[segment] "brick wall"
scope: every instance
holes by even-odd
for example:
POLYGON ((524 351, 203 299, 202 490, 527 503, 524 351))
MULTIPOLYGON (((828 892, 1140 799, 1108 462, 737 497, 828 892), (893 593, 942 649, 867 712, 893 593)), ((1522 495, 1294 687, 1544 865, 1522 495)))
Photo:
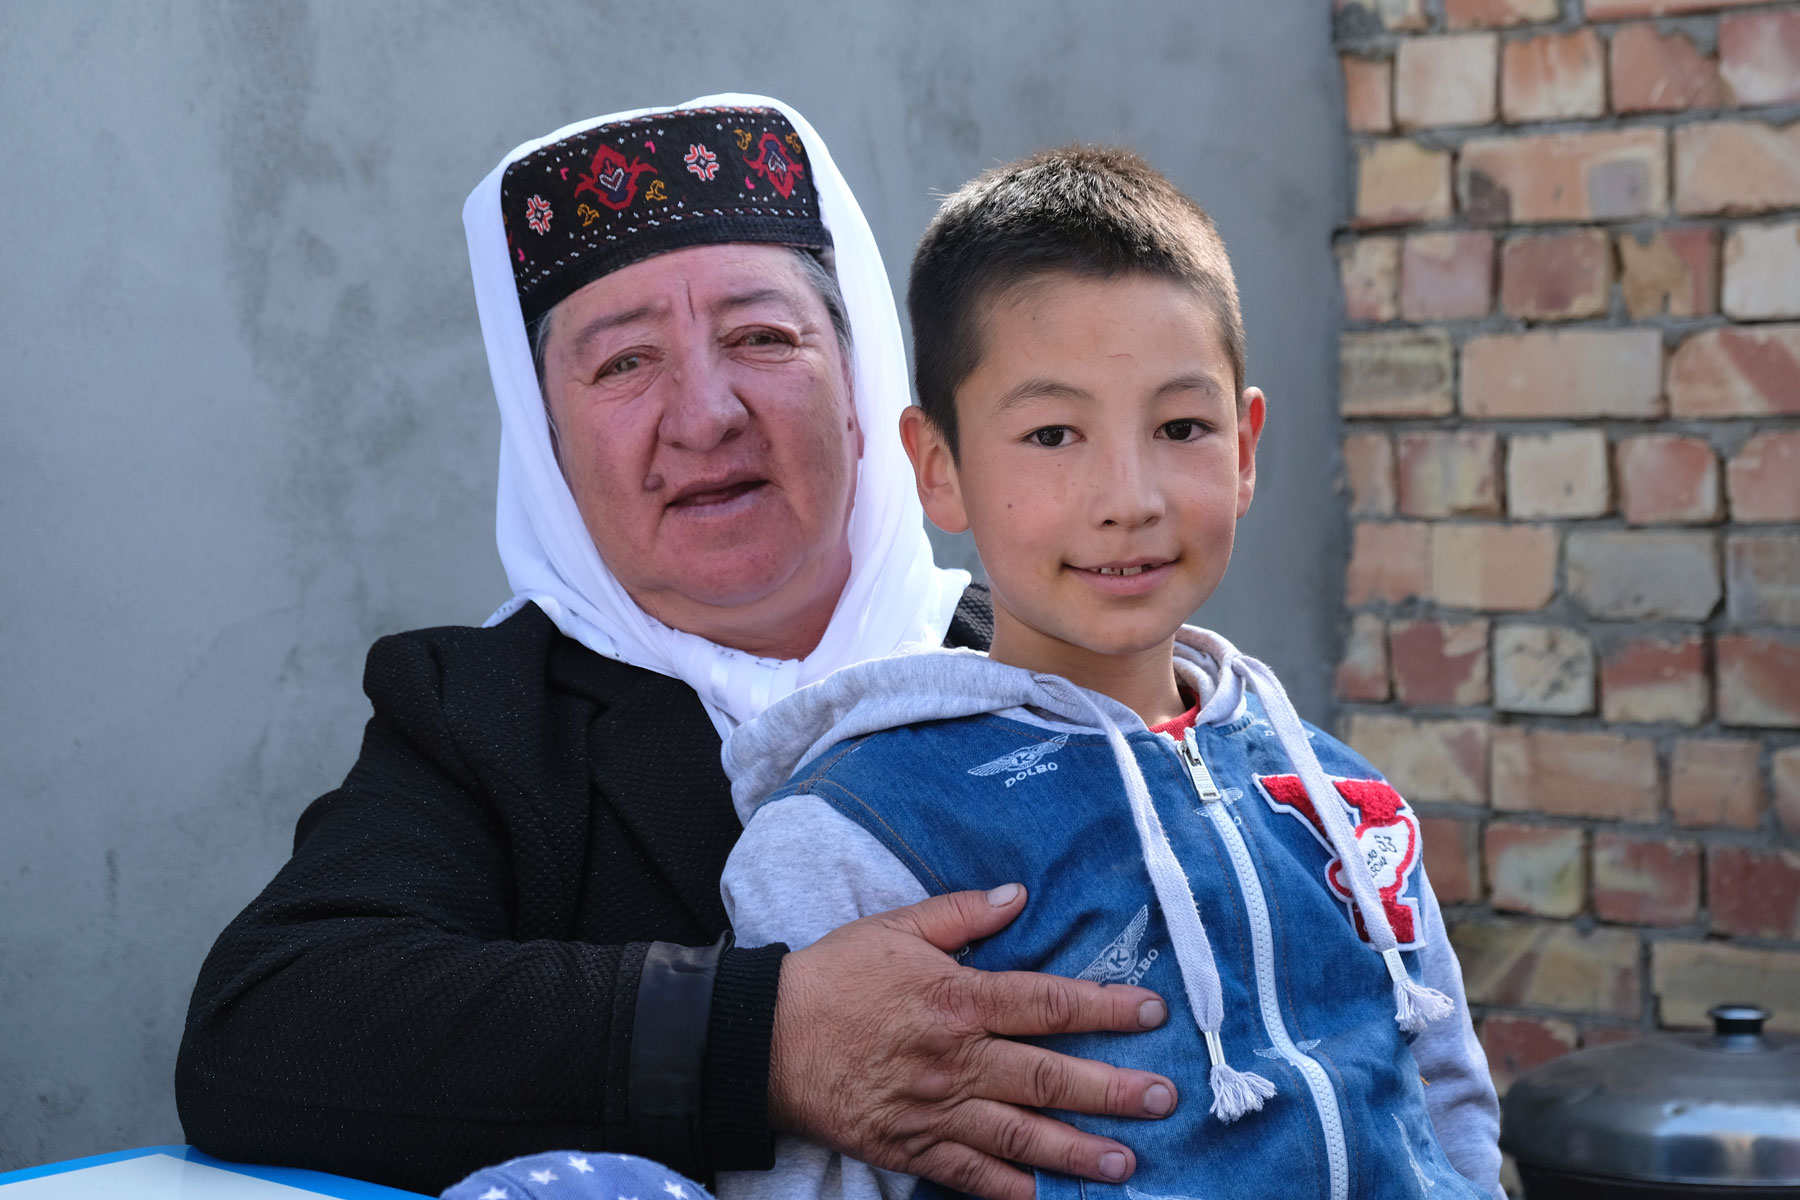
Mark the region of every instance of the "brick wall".
POLYGON ((1497 1083, 1571 1048, 1704 1021, 1709 1004, 1742 997, 1775 1009, 1777 1026, 1800 1031, 1800 4, 1698 0, 1338 0, 1335 15, 1350 130, 1354 209, 1336 242, 1347 319, 1341 347, 1344 484, 1354 534, 1345 587, 1346 649, 1337 678, 1344 736, 1390 774, 1424 814, 1428 868, 1448 915, 1497 1083))

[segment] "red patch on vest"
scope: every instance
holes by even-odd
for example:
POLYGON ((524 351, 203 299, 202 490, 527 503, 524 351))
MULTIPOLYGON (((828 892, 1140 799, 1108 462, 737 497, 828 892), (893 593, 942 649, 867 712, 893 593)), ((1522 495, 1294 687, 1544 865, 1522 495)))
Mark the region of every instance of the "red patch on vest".
MULTIPOLYGON (((1334 786, 1348 809, 1357 841, 1362 849, 1396 940, 1401 949, 1415 949, 1423 944, 1418 935, 1417 902, 1403 894, 1421 855, 1418 819, 1397 791, 1384 780, 1333 779, 1334 786)), ((1342 863, 1331 846, 1320 818, 1298 775, 1256 776, 1257 782, 1272 808, 1299 817, 1331 855, 1325 873, 1329 888, 1347 905, 1362 940, 1370 940, 1361 915, 1356 909, 1352 893, 1342 877, 1342 863)))

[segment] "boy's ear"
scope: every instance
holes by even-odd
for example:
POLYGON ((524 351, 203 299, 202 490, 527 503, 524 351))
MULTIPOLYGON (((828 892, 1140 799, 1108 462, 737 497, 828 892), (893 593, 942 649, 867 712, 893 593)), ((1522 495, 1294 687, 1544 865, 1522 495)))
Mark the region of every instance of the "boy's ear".
POLYGON ((900 418, 900 436, 914 471, 917 491, 925 513, 935 526, 947 533, 962 533, 970 527, 961 495, 955 460, 941 431, 919 406, 913 405, 904 410, 900 418))
POLYGON ((1254 495, 1256 476, 1256 449, 1266 418, 1266 401, 1259 388, 1250 387, 1245 389, 1239 409, 1237 425, 1237 435, 1240 479, 1238 493, 1237 516, 1240 520, 1249 510, 1254 495))

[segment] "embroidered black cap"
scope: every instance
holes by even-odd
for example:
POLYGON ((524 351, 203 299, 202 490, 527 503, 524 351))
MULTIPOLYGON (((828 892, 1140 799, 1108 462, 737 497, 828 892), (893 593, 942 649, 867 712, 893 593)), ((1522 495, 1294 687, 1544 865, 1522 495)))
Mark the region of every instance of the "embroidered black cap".
POLYGON ((802 141, 787 118, 774 107, 679 109, 595 127, 545 147, 507 166, 501 182, 501 203, 512 266, 525 320, 531 323, 568 295, 603 275, 650 256, 695 245, 734 242, 777 243, 818 250, 830 247, 802 141))

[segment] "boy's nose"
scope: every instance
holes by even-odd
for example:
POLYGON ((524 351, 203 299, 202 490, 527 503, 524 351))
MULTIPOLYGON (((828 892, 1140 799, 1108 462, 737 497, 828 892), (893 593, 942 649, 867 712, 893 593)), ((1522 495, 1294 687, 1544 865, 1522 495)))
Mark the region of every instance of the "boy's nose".
POLYGON ((1096 481, 1096 499, 1098 524, 1109 527, 1134 528, 1155 523, 1164 514, 1165 506, 1162 489, 1141 452, 1133 448, 1121 448, 1108 455, 1107 468, 1096 481))

